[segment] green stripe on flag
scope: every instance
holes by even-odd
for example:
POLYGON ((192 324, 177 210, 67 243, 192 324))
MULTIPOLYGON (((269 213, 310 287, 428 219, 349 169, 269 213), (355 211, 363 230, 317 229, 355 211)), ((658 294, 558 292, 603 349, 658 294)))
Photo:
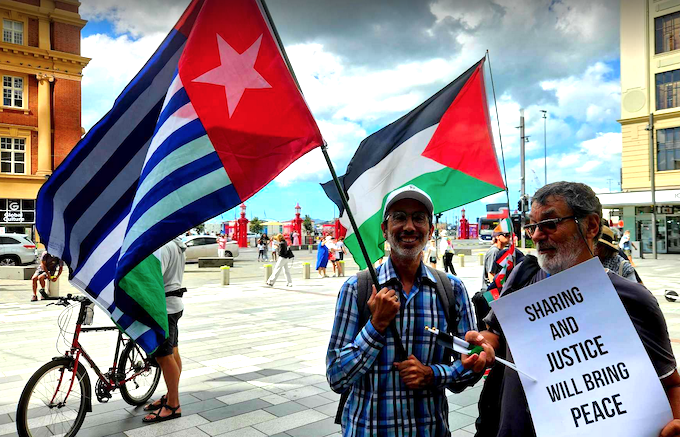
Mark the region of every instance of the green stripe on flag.
POLYGON ((121 279, 119 285, 127 295, 141 306, 158 324, 165 331, 166 339, 168 334, 168 322, 165 293, 160 260, 153 254, 145 259, 131 270, 126 276, 121 279))
MULTIPOLYGON (((499 192, 504 189, 450 168, 446 168, 438 171, 423 174, 389 191, 384 197, 378 211, 359 226, 360 231, 368 252, 370 260, 374 262, 384 255, 384 240, 381 229, 382 213, 389 192, 410 184, 414 185, 426 192, 432 198, 435 213, 446 211, 499 192)), ((361 269, 365 269, 367 266, 360 249, 355 235, 349 232, 344 242, 361 269)))

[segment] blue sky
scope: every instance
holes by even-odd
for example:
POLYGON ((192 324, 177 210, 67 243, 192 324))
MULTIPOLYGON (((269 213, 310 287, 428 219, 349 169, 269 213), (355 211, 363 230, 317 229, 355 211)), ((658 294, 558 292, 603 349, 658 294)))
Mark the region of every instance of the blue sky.
MULTIPOLYGON (((519 109, 524 107, 528 134, 526 188, 530 195, 544 183, 542 109, 547 110, 548 181, 574 180, 590 184, 597 192, 618 191, 621 160, 620 110, 618 1, 479 0, 474 3, 456 0, 351 2, 287 0, 271 0, 268 4, 309 105, 322 131, 338 173, 342 174, 361 140, 418 105, 477 61, 489 48, 498 99, 498 107, 512 209, 516 207, 519 191, 519 109)), ((116 96, 152 54, 182 12, 189 0, 163 1, 104 0, 83 4, 80 11, 89 22, 83 30, 83 55, 93 58, 83 74, 83 126, 89 130, 110 108, 116 96)), ((303 213, 319 219, 330 219, 337 211, 318 185, 330 178, 320 150, 314 150, 294 164, 247 203, 248 215, 285 220, 293 216, 295 203, 300 203, 303 213)), ((484 214, 485 204, 505 201, 504 193, 465 206, 469 218, 484 214)), ((492 99, 489 101, 499 161, 500 145, 492 99)), ((460 208, 445 214, 445 220, 460 215, 460 208)), ((221 217, 234 218, 234 210, 221 217)))

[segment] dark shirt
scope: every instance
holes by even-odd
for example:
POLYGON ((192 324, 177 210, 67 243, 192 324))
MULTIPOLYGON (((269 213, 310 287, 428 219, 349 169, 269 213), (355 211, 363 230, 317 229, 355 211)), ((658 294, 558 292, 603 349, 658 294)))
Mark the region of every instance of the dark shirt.
MULTIPOLYGON (((666 323, 656 299, 644 286, 627 280, 611 272, 607 273, 624 306, 660 379, 670 376, 676 370, 676 362, 672 351, 666 323)), ((517 373, 507 368, 503 368, 504 373, 501 391, 500 416, 499 431, 496 437, 526 437, 535 436, 535 433, 526 398, 517 373)), ((502 329, 492 309, 485 319, 491 331, 500 336, 500 348, 504 350, 508 360, 514 361, 503 335, 502 329)), ((546 278, 548 274, 541 270, 524 286, 530 285, 546 278)), ((515 279, 516 273, 520 270, 518 266, 509 277, 503 289, 502 296, 515 279)))

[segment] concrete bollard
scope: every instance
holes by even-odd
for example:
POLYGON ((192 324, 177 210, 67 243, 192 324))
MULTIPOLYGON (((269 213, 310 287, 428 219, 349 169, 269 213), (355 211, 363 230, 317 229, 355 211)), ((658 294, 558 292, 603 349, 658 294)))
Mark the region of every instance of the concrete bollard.
POLYGON ((458 257, 459 257, 459 261, 460 267, 464 267, 465 263, 465 255, 463 254, 459 254, 458 257))
POLYGON ((345 275, 345 261, 343 260, 341 260, 337 262, 338 273, 338 277, 344 277, 345 275))
POLYGON ((265 264, 264 267, 264 281, 267 282, 272 274, 272 270, 273 268, 272 264, 265 264))
POLYGON ((310 253, 310 255, 313 251, 313 246, 312 244, 308 244, 308 253, 310 253))
POLYGON ((220 267, 221 271, 221 285, 225 286, 230 284, 230 267, 228 266, 222 266, 220 267))
POLYGON ((478 254, 479 266, 484 265, 484 258, 485 254, 481 253, 478 254))
POLYGON ((310 279, 310 275, 311 269, 310 264, 309 262, 305 262, 301 265, 303 265, 303 279, 310 279))
POLYGON ((59 297, 60 295, 60 288, 59 284, 60 280, 59 278, 56 282, 52 282, 50 279, 46 280, 46 285, 47 291, 46 289, 47 294, 51 297, 59 297))

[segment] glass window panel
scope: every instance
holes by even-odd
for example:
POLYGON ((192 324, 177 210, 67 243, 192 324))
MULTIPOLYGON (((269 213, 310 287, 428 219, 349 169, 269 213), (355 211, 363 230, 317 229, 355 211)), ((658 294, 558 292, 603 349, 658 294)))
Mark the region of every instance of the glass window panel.
POLYGON ((35 208, 35 200, 31 200, 27 199, 26 200, 22 200, 22 210, 26 211, 27 210, 34 210, 35 208))
POLYGON ((11 173, 11 163, 7 162, 0 162, 0 172, 5 173, 11 173))
POLYGON ((666 131, 665 129, 661 129, 657 131, 657 139, 659 144, 665 143, 666 131))
POLYGON ((17 21, 15 22, 14 23, 14 30, 22 32, 23 30, 23 22, 19 22, 17 21))
POLYGON ((3 42, 6 42, 11 43, 12 41, 12 33, 9 31, 5 31, 7 30, 3 31, 3 42))
POLYGON ((5 161, 11 161, 11 152, 0 152, 0 160, 5 161))
MULTIPOLYGON (((3 21, 3 26, 6 28, 11 28, 12 21, 5 19, 3 21)), ((661 18, 663 18, 662 16, 661 18)))
POLYGON ((25 222, 33 222, 35 221, 34 212, 24 212, 24 216, 25 222))
POLYGON ((23 43, 23 34, 21 33, 15 33, 14 36, 14 44, 22 45, 23 43))
POLYGON ((661 84, 662 82, 662 75, 660 74, 656 74, 655 76, 656 80, 656 84, 657 86, 661 84))
POLYGON ((655 19, 655 29, 658 30, 662 29, 663 25, 663 17, 658 17, 656 18, 655 19))
POLYGON ((7 208, 7 199, 0 199, 0 210, 6 210, 7 208))
POLYGON ((9 98, 5 97, 4 99, 3 97, 3 105, 6 106, 11 106, 12 102, 11 103, 11 98, 9 98))
POLYGON ((14 150, 25 150, 25 144, 24 140, 15 140, 14 150))
POLYGON ((16 151, 14 156, 15 156, 14 160, 17 162, 24 162, 25 154, 23 153, 17 152, 16 151))
POLYGON ((14 87, 17 88, 23 89, 23 78, 14 78, 14 87))
POLYGON ((661 171, 666 170, 665 165, 665 151, 663 152, 659 152, 657 155, 657 171, 661 171))
POLYGON ((26 173, 25 172, 25 165, 22 163, 15 163, 15 167, 14 172, 20 174, 26 173))
POLYGON ((15 99, 14 106, 19 107, 23 107, 23 100, 21 99, 15 99))

